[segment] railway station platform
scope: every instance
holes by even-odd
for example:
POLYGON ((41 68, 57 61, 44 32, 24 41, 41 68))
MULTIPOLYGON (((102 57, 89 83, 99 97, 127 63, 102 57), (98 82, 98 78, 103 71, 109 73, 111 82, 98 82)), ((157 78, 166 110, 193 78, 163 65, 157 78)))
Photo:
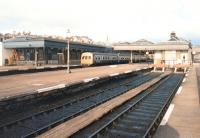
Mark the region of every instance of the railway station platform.
POLYGON ((190 71, 186 74, 185 79, 184 78, 182 84, 179 88, 170 106, 155 135, 154 134, 154 138, 200 138, 200 95, 199 91, 200 85, 200 74, 200 64, 195 63, 190 71))
MULTIPOLYGON (((53 65, 47 65, 37 66, 37 67, 32 65, 28 65, 14 66, 0 66, 0 70, 1 72, 5 71, 18 70, 27 70, 25 69, 29 70, 27 69, 41 68, 47 68, 47 67, 51 68, 62 67, 66 67, 66 65, 57 65, 51 64, 53 65)), ((74 66, 79 66, 77 65, 71 65, 74 66)))
MULTIPOLYGON (((25 65, 21 66, 0 66, 0 76, 13 75, 17 74, 30 73, 40 72, 47 71, 53 71, 57 70, 66 69, 67 67, 67 65, 46 65, 38 66, 28 65, 25 65)), ((70 68, 74 69, 75 68, 80 68, 83 66, 79 65, 70 65, 70 68)))
POLYGON ((120 65, 116 65, 100 66, 96 67, 82 68, 72 69, 70 74, 67 74, 66 70, 52 71, 40 72, 36 73, 22 74, 13 75, 5 76, 0 76, 0 100, 25 94, 33 93, 34 91, 38 91, 54 87, 60 87, 66 84, 69 84, 81 81, 85 81, 85 82, 89 81, 93 78, 116 75, 122 73, 130 71, 139 70, 141 69, 151 67, 147 64, 122 64, 120 65))

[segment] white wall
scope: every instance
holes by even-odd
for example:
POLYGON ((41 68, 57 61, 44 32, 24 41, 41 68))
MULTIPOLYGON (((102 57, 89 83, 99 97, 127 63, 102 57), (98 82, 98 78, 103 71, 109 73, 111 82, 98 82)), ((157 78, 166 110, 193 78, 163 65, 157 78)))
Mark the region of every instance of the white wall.
POLYGON ((3 59, 3 49, 2 42, 0 42, 0 66, 4 65, 3 64, 2 57, 3 59))
POLYGON ((3 43, 1 41, 0 44, 0 66, 4 66, 5 64, 5 59, 9 59, 9 56, 10 58, 12 54, 12 50, 10 49, 6 49, 3 47, 3 43))
POLYGON ((161 51, 155 51, 154 56, 154 64, 158 64, 158 61, 159 63, 162 59, 162 55, 163 56, 161 51))
POLYGON ((176 51, 165 51, 165 64, 167 65, 174 66, 172 65, 176 64, 177 59, 176 55, 176 51))

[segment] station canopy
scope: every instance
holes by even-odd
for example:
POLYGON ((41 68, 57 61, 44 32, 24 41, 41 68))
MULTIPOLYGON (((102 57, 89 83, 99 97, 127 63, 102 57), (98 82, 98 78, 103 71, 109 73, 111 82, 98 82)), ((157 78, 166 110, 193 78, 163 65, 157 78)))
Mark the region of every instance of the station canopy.
MULTIPOLYGON (((4 47, 9 49, 10 48, 47 48, 45 47, 52 48, 59 48, 57 49, 63 48, 67 48, 67 41, 58 39, 47 38, 39 37, 33 37, 29 36, 27 37, 18 37, 5 40, 3 42, 4 47)), ((101 52, 108 51, 112 51, 113 48, 111 47, 107 47, 102 45, 90 44, 86 43, 72 42, 71 40, 70 44, 70 48, 73 49, 78 50, 95 51, 101 52)))
POLYGON ((155 43, 152 42, 144 39, 142 39, 131 43, 127 42, 123 42, 115 43, 113 46, 114 50, 117 50, 140 51, 153 50, 151 51, 162 50, 187 50, 191 48, 190 43, 187 41, 182 40, 170 41, 155 43))

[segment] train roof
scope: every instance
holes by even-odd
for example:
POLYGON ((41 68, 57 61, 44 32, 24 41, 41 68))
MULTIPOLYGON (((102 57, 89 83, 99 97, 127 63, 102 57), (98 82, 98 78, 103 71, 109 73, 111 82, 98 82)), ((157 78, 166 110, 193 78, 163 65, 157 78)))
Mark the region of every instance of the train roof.
POLYGON ((81 54, 87 53, 94 54, 98 55, 96 54, 102 54, 100 55, 105 54, 103 55, 108 54, 117 55, 119 53, 106 53, 94 52, 85 52, 81 54))

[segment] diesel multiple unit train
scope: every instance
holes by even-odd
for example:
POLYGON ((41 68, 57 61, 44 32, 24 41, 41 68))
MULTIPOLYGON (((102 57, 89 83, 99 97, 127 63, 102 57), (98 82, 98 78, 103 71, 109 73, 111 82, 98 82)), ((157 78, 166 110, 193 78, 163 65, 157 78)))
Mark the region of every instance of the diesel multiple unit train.
MULTIPOLYGON (((81 59, 81 65, 86 66, 96 65, 105 64, 112 64, 123 63, 127 63, 131 61, 131 57, 131 56, 127 54, 111 53, 104 53, 84 52, 83 54, 82 52, 81 59)), ((134 62, 145 61, 147 60, 147 56, 145 55, 138 55, 134 54, 132 57, 133 58, 132 61, 134 62)))

